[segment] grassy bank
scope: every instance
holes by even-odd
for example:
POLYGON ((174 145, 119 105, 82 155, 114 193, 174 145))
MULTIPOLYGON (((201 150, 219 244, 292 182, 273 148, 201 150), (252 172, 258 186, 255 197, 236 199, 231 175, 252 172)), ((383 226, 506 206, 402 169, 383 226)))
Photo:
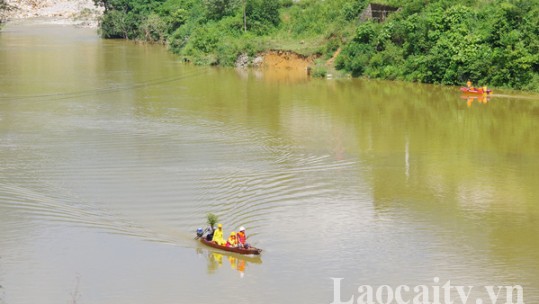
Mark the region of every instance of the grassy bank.
POLYGON ((323 75, 326 63, 338 49, 342 50, 333 62, 337 69, 355 76, 413 81, 429 83, 462 84, 469 79, 480 85, 487 84, 492 86, 539 91, 539 0, 386 0, 377 2, 401 8, 381 23, 360 21, 359 15, 370 2, 363 0, 301 0, 296 2, 284 0, 93 0, 106 10, 101 22, 101 35, 106 38, 124 38, 167 44, 172 51, 197 64, 234 65, 240 54, 254 55, 267 50, 285 50, 308 56, 319 56, 317 70, 323 75))

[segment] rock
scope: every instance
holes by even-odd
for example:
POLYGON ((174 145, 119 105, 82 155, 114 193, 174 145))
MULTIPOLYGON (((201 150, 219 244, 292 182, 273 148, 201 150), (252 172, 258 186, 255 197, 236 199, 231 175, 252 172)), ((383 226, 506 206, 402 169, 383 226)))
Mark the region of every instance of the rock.
POLYGON ((97 20, 103 14, 103 9, 95 7, 93 0, 44 0, 40 1, 30 0, 4 0, 12 9, 6 13, 8 21, 9 19, 44 18, 52 18, 55 22, 60 21, 64 23, 70 23, 78 25, 86 25, 90 24, 94 27, 97 27, 97 20))
POLYGON ((258 56, 253 60, 252 65, 255 67, 259 67, 263 64, 264 60, 265 59, 261 56, 258 56))
POLYGON ((239 55, 235 63, 235 66, 238 68, 247 68, 249 65, 249 56, 245 53, 239 55))

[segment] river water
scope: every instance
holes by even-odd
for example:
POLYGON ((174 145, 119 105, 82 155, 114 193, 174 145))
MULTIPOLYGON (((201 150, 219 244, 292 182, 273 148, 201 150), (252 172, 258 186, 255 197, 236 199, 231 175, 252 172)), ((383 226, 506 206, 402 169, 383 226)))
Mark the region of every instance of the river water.
POLYGON ((29 22, 7 25, 0 33, 0 303, 130 303, 331 303, 335 298, 334 278, 341 278, 339 292, 343 301, 360 296, 358 286, 435 286, 451 281, 452 285, 473 286, 472 297, 487 299, 483 286, 522 286, 526 303, 539 303, 539 97, 518 92, 499 92, 488 101, 462 99, 457 88, 381 81, 308 79, 285 71, 267 73, 185 65, 162 47, 99 39, 92 29, 29 22), (207 212, 217 213, 227 232, 245 225, 251 243, 265 250, 260 258, 222 254, 193 241, 195 228, 203 226, 207 212))

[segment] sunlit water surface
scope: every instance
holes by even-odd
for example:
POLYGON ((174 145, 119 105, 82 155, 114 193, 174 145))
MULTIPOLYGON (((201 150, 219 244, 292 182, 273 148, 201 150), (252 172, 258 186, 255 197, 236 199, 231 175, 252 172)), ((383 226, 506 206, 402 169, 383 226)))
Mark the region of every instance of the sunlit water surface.
POLYGON ((362 80, 313 80, 291 75, 185 65, 162 47, 99 39, 94 30, 55 25, 27 23, 7 25, 0 33, 0 303, 127 303, 331 303, 334 295, 332 278, 342 278, 342 301, 358 295, 358 285, 435 285, 433 278, 456 285, 523 285, 527 303, 539 303, 539 102, 537 96, 505 91, 487 101, 462 99, 456 88, 362 80), (207 212, 217 213, 227 232, 245 225, 252 244, 265 249, 261 258, 242 258, 213 251, 193 241, 195 228, 203 226, 207 212))

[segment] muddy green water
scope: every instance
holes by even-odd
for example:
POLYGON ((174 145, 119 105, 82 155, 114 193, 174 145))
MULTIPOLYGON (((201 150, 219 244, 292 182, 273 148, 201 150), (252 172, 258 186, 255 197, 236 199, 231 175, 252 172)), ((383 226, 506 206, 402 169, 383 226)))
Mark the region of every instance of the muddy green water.
POLYGON ((472 294, 481 296, 480 287, 487 285, 523 285, 526 303, 539 303, 539 97, 503 91, 486 103, 461 98, 457 88, 361 80, 310 80, 279 73, 264 73, 184 65, 161 47, 98 39, 94 30, 58 25, 26 23, 7 25, 0 34, 0 304, 37 303, 331 303, 334 298, 333 278, 342 278, 342 301, 358 295, 359 285, 435 285, 432 278, 439 277, 441 283, 476 286, 472 294), (227 233, 243 224, 253 244, 266 250, 259 259, 217 253, 194 242, 194 230, 204 224, 206 212, 218 213, 227 233))

